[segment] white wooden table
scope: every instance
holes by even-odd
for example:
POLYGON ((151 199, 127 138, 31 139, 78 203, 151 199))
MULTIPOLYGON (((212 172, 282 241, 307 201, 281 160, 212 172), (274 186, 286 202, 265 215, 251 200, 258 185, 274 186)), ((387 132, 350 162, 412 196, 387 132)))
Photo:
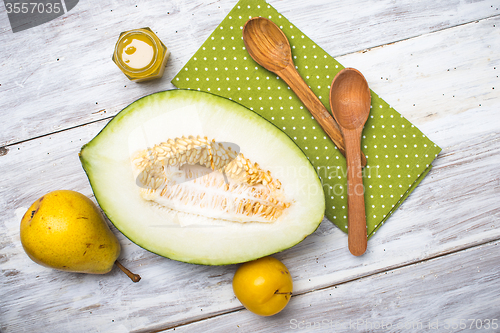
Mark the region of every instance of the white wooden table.
POLYGON ((82 0, 75 8, 60 18, 22 32, 12 33, 4 5, 0 5, 0 240, 0 332, 147 332, 151 331, 220 332, 268 332, 318 330, 341 332, 417 332, 500 331, 500 52, 500 2, 492 0, 474 1, 398 0, 394 1, 348 0, 268 0, 272 5, 337 60, 364 73, 371 88, 443 149, 434 163, 434 169, 369 242, 367 254, 354 258, 347 250, 347 236, 325 219, 318 230, 297 246, 275 255, 289 267, 294 280, 294 295, 284 312, 269 318, 258 317, 243 308, 232 293, 231 281, 237 266, 209 267, 175 262, 139 248, 113 228, 122 245, 121 262, 143 277, 136 285, 116 269, 106 275, 73 274, 44 268, 32 262, 24 253, 19 238, 19 221, 31 202, 53 189, 73 189, 93 198, 92 191, 78 159, 79 148, 94 137, 124 106, 147 93, 174 88, 170 81, 237 2, 233 0, 121 1, 82 0), (140 84, 129 82, 110 59, 119 32, 143 26, 150 26, 173 52, 162 80, 140 84))

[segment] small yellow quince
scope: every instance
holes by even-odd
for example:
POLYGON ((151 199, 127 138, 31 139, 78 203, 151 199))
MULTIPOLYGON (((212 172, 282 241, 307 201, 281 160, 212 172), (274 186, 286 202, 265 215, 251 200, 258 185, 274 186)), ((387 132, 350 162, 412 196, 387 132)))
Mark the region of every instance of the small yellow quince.
POLYGON ((256 314, 263 316, 271 316, 283 310, 288 303, 291 297, 293 288, 293 282, 290 273, 285 265, 278 260, 272 257, 264 257, 253 261, 245 263, 238 268, 233 279, 233 290, 236 296, 239 300, 247 309, 256 314))

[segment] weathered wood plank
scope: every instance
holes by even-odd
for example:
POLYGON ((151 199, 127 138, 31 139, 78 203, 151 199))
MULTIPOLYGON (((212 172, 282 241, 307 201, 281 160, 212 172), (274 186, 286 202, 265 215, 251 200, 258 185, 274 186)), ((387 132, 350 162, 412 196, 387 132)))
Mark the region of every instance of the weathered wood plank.
POLYGON ((11 34, 4 7, 0 7, 0 19, 2 51, 0 57, 2 68, 0 110, 0 122, 4 124, 0 139, 0 146, 105 118, 115 114, 135 99, 156 91, 175 88, 169 81, 229 11, 235 2, 203 2, 190 0, 171 2, 145 1, 129 1, 82 1, 64 17, 19 33, 11 34), (118 69, 111 59, 115 43, 120 32, 149 25, 172 52, 163 79, 150 82, 138 84, 129 81, 118 69))
MULTIPOLYGON (((90 196, 83 171, 75 161, 80 141, 75 139, 74 130, 25 143, 5 156, 18 156, 2 166, 14 167, 28 155, 34 155, 39 163, 31 166, 32 176, 17 179, 20 188, 2 187, 1 199, 9 199, 2 202, 7 219, 3 220, 0 256, 2 260, 1 272, 5 278, 1 291, 0 314, 2 331, 36 330, 40 326, 50 325, 61 331, 72 330, 77 323, 86 330, 104 328, 108 331, 127 331, 140 328, 160 328, 200 319, 222 312, 231 311, 239 306, 229 286, 236 266, 220 267, 203 267, 174 262, 149 253, 132 244, 115 230, 124 248, 123 260, 129 267, 142 275, 143 279, 138 285, 131 284, 117 269, 107 276, 94 276, 59 272, 43 268, 31 262, 24 253, 19 242, 18 229, 20 219, 28 204, 45 191, 61 188, 76 189, 90 196), (51 145, 35 142, 41 140, 57 142, 51 145), (72 317, 71 324, 67 322, 67 316, 72 317), (50 163, 45 159, 52 155, 50 163)), ((385 270, 443 254, 500 237, 498 225, 499 206, 494 202, 498 194, 498 186, 482 176, 490 174, 488 167, 500 151, 499 139, 494 142, 481 142, 439 159, 444 164, 435 168, 454 168, 454 172, 436 172, 425 180, 402 207, 369 243, 369 252, 361 258, 354 258, 347 252, 345 235, 325 220, 317 232, 296 247, 277 255, 292 270, 296 292, 301 293, 338 284, 385 270), (463 186, 463 193, 457 191, 448 198, 452 205, 440 202, 441 193, 452 192, 458 179, 453 178, 464 174, 472 178, 472 182, 463 186), (474 149, 476 158, 484 162, 481 166, 471 163, 470 149, 474 149)), ((78 137, 85 142, 99 130, 101 124, 92 124, 81 130, 78 137)))
POLYGON ((443 145, 454 145, 468 137, 497 130, 498 126, 480 115, 497 106, 500 95, 499 83, 500 67, 500 59, 497 55, 500 51, 500 17, 496 17, 472 23, 452 29, 452 33, 433 33, 406 41, 351 54, 337 58, 343 65, 357 68, 364 73, 372 89, 382 96, 387 102, 428 135, 443 145), (465 136, 450 136, 447 132, 456 130, 449 126, 464 126, 459 132, 465 136), (468 112, 475 113, 472 117, 468 112))
POLYGON ((350 282, 292 297, 288 306, 278 315, 268 318, 258 317, 245 309, 183 326, 179 326, 162 332, 229 332, 233 331, 270 332, 306 331, 323 332, 449 332, 498 331, 500 318, 497 304, 500 296, 500 268, 497 263, 500 259, 499 242, 493 242, 481 246, 413 265, 370 276, 364 279, 350 282))
MULTIPOLYGON (((188 0, 172 2, 129 1, 82 1, 65 16, 35 28, 12 34, 4 7, 0 7, 0 42, 4 51, 0 53, 2 76, 0 80, 0 123, 5 124, 0 134, 0 146, 17 142, 108 117, 115 114, 132 101, 151 92, 174 88, 170 81, 235 4, 236 0, 207 2, 188 0), (129 82, 110 59, 119 32, 138 27, 150 26, 168 46, 172 53, 164 78, 150 83, 137 84, 129 82)), ((359 0, 354 3, 347 0, 332 2, 328 0, 319 0, 307 4, 300 0, 270 1, 272 4, 329 53, 335 56, 401 40, 499 14, 497 5, 494 0, 465 2, 457 0, 442 2, 420 1, 379 1, 359 0)))

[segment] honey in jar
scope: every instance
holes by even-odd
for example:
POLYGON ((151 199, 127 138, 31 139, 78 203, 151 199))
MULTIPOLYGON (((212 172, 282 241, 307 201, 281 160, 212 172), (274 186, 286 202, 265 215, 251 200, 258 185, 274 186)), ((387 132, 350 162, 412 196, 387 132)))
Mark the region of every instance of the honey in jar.
POLYGON ((170 53, 167 48, 149 27, 127 31, 121 33, 115 47, 114 53, 112 59, 122 71, 130 80, 138 82, 162 77, 170 53))

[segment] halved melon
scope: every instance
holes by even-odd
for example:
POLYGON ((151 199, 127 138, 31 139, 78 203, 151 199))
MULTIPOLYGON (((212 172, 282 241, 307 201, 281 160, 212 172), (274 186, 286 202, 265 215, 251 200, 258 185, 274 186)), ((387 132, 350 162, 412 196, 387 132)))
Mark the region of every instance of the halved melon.
POLYGON ((208 93, 188 90, 170 90, 143 97, 122 110, 96 137, 81 149, 80 158, 99 204, 112 223, 133 242, 150 251, 175 260, 199 264, 218 265, 244 262, 275 253, 293 246, 315 231, 323 218, 325 201, 321 184, 310 162, 289 137, 257 114, 234 102, 208 93))

